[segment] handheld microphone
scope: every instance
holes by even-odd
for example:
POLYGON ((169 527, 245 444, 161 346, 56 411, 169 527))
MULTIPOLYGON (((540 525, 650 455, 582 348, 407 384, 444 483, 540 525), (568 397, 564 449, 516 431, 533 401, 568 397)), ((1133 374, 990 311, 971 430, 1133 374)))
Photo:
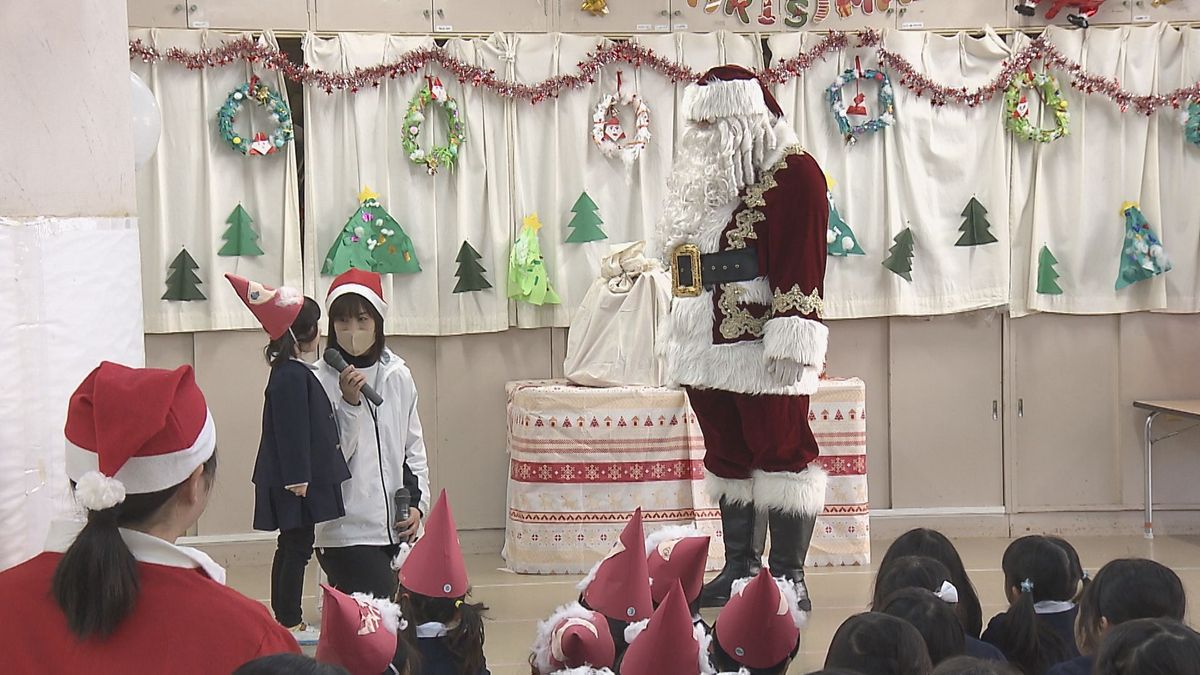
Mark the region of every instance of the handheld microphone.
MULTIPOLYGON (((330 348, 324 352, 323 359, 328 365, 340 373, 344 372, 349 366, 343 357, 336 349, 330 348)), ((378 407, 383 404, 383 398, 368 384, 364 384, 361 390, 362 395, 366 397, 371 403, 378 407)))

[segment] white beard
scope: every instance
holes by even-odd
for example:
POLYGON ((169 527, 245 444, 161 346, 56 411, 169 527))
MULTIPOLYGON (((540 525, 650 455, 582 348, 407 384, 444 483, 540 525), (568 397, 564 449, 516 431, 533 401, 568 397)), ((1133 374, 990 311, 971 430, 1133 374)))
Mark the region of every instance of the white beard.
POLYGON ((657 231, 664 261, 679 244, 695 237, 713 218, 719 218, 722 230, 743 189, 757 180, 765 158, 775 149, 776 141, 768 118, 721 118, 703 127, 688 122, 678 147, 676 163, 668 181, 664 212, 657 231))

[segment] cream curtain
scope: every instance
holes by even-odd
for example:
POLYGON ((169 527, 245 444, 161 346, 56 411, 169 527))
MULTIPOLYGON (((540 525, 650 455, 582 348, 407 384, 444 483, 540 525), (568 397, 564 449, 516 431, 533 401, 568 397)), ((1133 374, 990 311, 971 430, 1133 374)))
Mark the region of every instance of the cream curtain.
MULTIPOLYGON (((145 329, 147 333, 190 332, 258 327, 258 323, 229 287, 223 275, 229 271, 272 285, 302 286, 304 279, 300 264, 300 226, 295 144, 287 144, 286 151, 265 157, 246 157, 229 148, 216 129, 216 114, 230 92, 255 74, 287 100, 283 77, 250 64, 194 70, 166 61, 148 64, 134 58, 130 66, 153 90, 162 114, 162 136, 156 153, 138 172, 138 210, 142 260, 142 280, 145 329), (223 257, 216 255, 223 245, 227 219, 239 202, 252 218, 264 255, 255 257, 223 257), (186 302, 162 300, 170 264, 184 247, 199 266, 200 289, 207 300, 186 302)), ((213 48, 242 35, 205 31, 152 29, 131 31, 131 36, 161 51, 174 47, 190 50, 213 48)), ((257 131, 269 132, 274 126, 259 107, 245 104, 235 124, 251 136, 257 131)), ((275 47, 271 32, 261 38, 275 47)))

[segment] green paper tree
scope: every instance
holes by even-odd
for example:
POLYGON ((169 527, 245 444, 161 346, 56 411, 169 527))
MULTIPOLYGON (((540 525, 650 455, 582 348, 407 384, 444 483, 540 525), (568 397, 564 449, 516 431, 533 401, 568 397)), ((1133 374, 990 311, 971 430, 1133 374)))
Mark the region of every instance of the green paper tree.
POLYGON ((904 279, 911 282, 912 260, 914 253, 914 239, 910 228, 906 228, 893 238, 894 244, 889 250, 889 256, 882 262, 883 266, 904 279))
POLYGON ((1122 208, 1125 218, 1125 235, 1121 258, 1119 273, 1115 288, 1119 290, 1130 285, 1162 274, 1171 270, 1172 266, 1161 244, 1143 215, 1135 204, 1128 202, 1122 208))
POLYGON ((191 301, 206 300, 206 296, 197 287, 204 282, 193 272, 199 267, 184 247, 169 266, 172 271, 166 279, 167 290, 162 297, 163 300, 176 301, 191 301))
POLYGON ((976 246, 994 243, 998 241, 989 230, 991 224, 986 218, 987 211, 977 199, 972 197, 962 213, 965 219, 964 223, 959 229, 963 234, 955 246, 976 246))
POLYGON ((827 193, 830 211, 829 216, 829 225, 827 253, 831 256, 842 257, 853 255, 865 255, 865 251, 861 247, 854 233, 848 225, 840 215, 833 199, 832 193, 827 193))
POLYGON ((252 227, 253 220, 239 202, 226 221, 229 225, 222 236, 226 243, 219 251, 217 255, 230 257, 241 256, 259 256, 264 254, 257 242, 260 236, 252 227))
POLYGON ((507 294, 508 298, 538 306, 549 304, 559 304, 560 300, 550 284, 540 247, 538 232, 542 225, 536 214, 524 218, 523 226, 514 243, 510 255, 507 294))
POLYGON ((338 237, 327 253, 322 269, 322 275, 338 275, 352 268, 382 273, 410 274, 421 271, 412 240, 398 223, 382 206, 377 199, 379 195, 365 187, 359 195, 360 206, 343 227, 338 237))
POLYGON ((1039 254, 1037 286, 1036 290, 1038 294, 1057 295, 1064 293, 1056 281, 1060 276, 1053 266, 1059 262, 1053 255, 1048 247, 1044 245, 1039 254))
POLYGON ((485 278, 486 269, 478 262, 482 257, 468 242, 464 241, 455 259, 458 264, 458 269, 454 275, 459 279, 452 293, 457 293, 481 291, 493 287, 485 278))
POLYGON ((604 223, 596 212, 599 208, 585 191, 578 198, 571 210, 575 215, 567 226, 572 228, 572 232, 564 242, 568 243, 583 243, 607 239, 606 233, 598 226, 604 223))

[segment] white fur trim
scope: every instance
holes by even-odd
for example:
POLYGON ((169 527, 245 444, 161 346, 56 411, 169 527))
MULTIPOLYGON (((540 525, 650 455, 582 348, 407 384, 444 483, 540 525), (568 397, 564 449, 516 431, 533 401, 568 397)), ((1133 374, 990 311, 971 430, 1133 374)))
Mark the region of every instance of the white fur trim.
POLYGON ((740 289, 738 304, 757 304, 770 306, 774 298, 774 293, 767 278, 761 276, 752 280, 743 282, 735 282, 728 285, 740 289))
POLYGON ((807 366, 820 368, 824 366, 828 344, 829 329, 826 325, 818 321, 797 316, 771 318, 764 326, 763 344, 765 355, 768 359, 788 358, 807 366))
POLYGON ((698 660, 699 672, 703 675, 713 675, 716 671, 711 662, 710 651, 710 646, 713 638, 710 632, 706 630, 703 624, 693 623, 693 635, 698 644, 698 660))
POLYGON ((821 364, 805 367, 799 382, 785 387, 767 371, 764 342, 760 340, 716 345, 712 342, 714 318, 713 293, 707 289, 696 298, 674 298, 671 310, 663 322, 666 332, 664 353, 671 380, 678 384, 747 394, 810 395, 816 392, 819 380, 821 364))
POLYGON ((692 121, 712 120, 723 117, 769 117, 770 113, 761 86, 756 79, 723 81, 713 80, 706 84, 692 83, 685 87, 682 104, 685 119, 692 121))
MULTIPOLYGON (((534 659, 534 665, 540 673, 550 674, 553 670, 551 662, 553 632, 562 621, 573 618, 592 620, 592 612, 583 607, 577 601, 558 607, 551 616, 537 623, 535 639, 531 649, 534 659)), ((599 628, 607 630, 607 624, 599 628)))
POLYGON ((394 634, 401 630, 401 626, 403 622, 401 608, 395 603, 383 598, 377 598, 371 595, 359 592, 351 593, 352 598, 366 604, 372 605, 380 612, 384 627, 390 632, 394 634))
POLYGON ((290 306, 304 303, 304 296, 302 292, 294 288, 286 286, 282 286, 277 289, 276 304, 279 306, 290 306))
POLYGON ((646 629, 648 627, 649 619, 645 619, 640 621, 628 624, 625 628, 623 633, 626 644, 632 644, 646 629))
POLYGON ((773 577, 786 602, 792 620, 797 629, 802 629, 807 622, 808 614, 801 609, 799 604, 802 599, 795 583, 785 578, 777 577, 773 577))
POLYGON ((712 500, 718 502, 723 498, 734 504, 748 504, 753 502, 753 479, 735 479, 723 478, 705 470, 705 489, 712 500))
POLYGON ((126 497, 125 487, 120 481, 106 476, 98 471, 89 471, 82 476, 77 483, 75 491, 76 501, 85 508, 91 511, 99 511, 113 507, 123 502, 126 497))
POLYGON ((392 570, 398 572, 412 551, 413 545, 406 542, 399 544, 397 555, 393 559, 391 563, 392 570))
POLYGON ((378 311, 381 316, 386 316, 387 302, 373 290, 366 286, 359 284, 347 283, 330 290, 327 296, 326 303, 326 311, 328 312, 334 301, 346 294, 357 294, 364 298, 378 311))
POLYGON ((817 463, 813 462, 801 472, 767 472, 756 469, 753 473, 753 500, 756 506, 763 509, 773 509, 794 514, 817 515, 821 513, 824 507, 828 474, 817 463))
POLYGON ((593 565, 585 577, 578 582, 575 589, 581 592, 581 593, 586 590, 592 581, 594 580, 603 561, 603 560, 593 565))
MULTIPOLYGON (((205 423, 191 447, 166 454, 131 458, 111 477, 124 485, 125 492, 129 494, 143 494, 167 489, 183 482, 197 467, 202 465, 212 456, 216 446, 216 430, 212 414, 208 411, 205 423)), ((74 444, 66 440, 65 465, 67 476, 78 484, 87 473, 99 471, 97 453, 74 444)))
POLYGON ((672 525, 663 527, 655 531, 648 535, 645 541, 645 550, 647 555, 654 551, 660 544, 670 541, 675 541, 687 538, 708 536, 696 528, 689 526, 672 525))

